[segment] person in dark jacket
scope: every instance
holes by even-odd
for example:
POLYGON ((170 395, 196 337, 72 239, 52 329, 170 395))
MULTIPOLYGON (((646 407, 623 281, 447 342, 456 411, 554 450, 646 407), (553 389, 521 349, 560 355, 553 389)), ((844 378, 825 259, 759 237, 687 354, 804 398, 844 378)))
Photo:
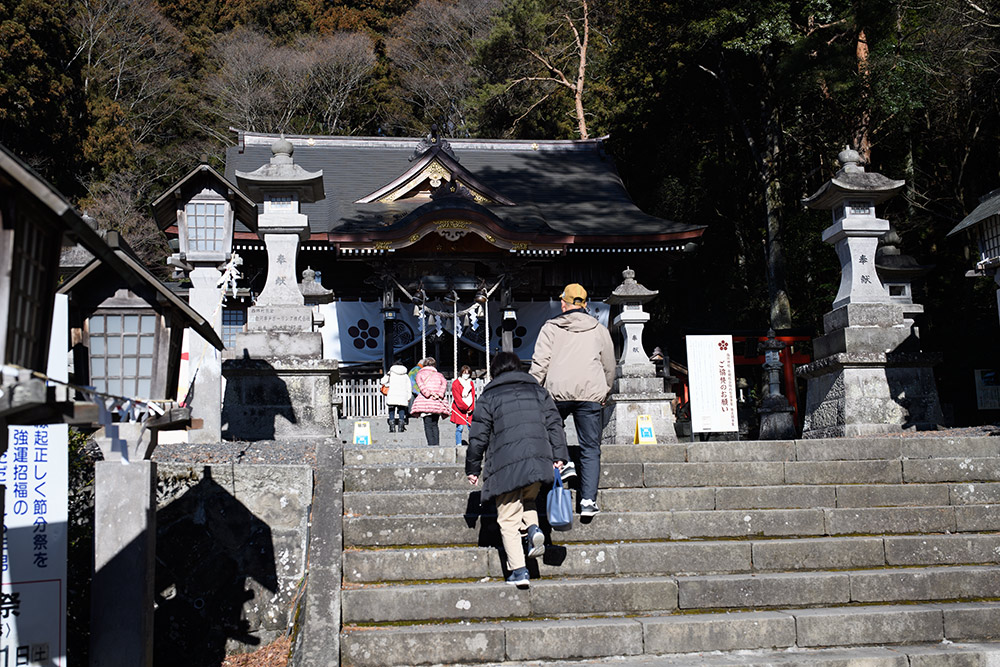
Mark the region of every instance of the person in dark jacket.
POLYGON ((475 405, 465 468, 469 482, 475 486, 482 479, 481 501, 495 498, 501 535, 509 572, 507 583, 524 589, 530 585, 525 556, 535 558, 544 553, 544 535, 538 527, 536 499, 542 483, 553 480, 553 468, 560 470, 569 457, 561 418, 552 398, 533 377, 521 370, 519 357, 509 352, 500 352, 491 363, 496 377, 484 388, 475 405), (526 555, 522 546, 522 532, 527 539, 528 551, 526 555))

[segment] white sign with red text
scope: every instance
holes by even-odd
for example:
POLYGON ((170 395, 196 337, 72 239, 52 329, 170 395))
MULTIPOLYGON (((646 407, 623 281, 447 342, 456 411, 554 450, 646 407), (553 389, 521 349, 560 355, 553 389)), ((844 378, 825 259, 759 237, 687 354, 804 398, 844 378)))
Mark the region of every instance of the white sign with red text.
POLYGON ((732 337, 728 335, 688 335, 686 339, 688 363, 692 432, 727 432, 738 431, 738 425, 732 337))
POLYGON ((8 449, 0 458, 0 482, 5 488, 2 555, 2 584, 0 591, 0 667, 30 666, 65 667, 66 615, 68 464, 68 428, 66 424, 35 426, 8 425, 8 449))

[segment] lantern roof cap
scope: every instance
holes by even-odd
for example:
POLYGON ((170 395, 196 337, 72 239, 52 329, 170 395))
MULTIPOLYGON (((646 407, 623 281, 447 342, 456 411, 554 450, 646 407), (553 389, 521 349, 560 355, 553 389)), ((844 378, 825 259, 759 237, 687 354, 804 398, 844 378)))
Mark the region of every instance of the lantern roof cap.
POLYGON ((812 195, 802 200, 803 204, 809 208, 823 210, 831 210, 846 199, 853 197, 863 197, 877 204, 884 202, 897 194, 905 185, 905 180, 894 180, 876 172, 866 172, 861 163, 861 155, 848 145, 837 155, 842 167, 833 178, 826 182, 812 195))
POLYGON ((262 202, 265 198, 265 192, 272 192, 276 190, 284 190, 296 193, 300 202, 315 202, 325 198, 322 170, 310 172, 293 162, 292 155, 295 147, 283 135, 271 144, 272 155, 269 162, 252 171, 236 171, 237 184, 255 201, 262 202))
POLYGON ((658 290, 650 290, 635 280, 635 271, 628 267, 622 273, 624 280, 622 284, 615 288, 605 302, 612 305, 619 305, 627 303, 644 303, 652 299, 658 295, 658 290))

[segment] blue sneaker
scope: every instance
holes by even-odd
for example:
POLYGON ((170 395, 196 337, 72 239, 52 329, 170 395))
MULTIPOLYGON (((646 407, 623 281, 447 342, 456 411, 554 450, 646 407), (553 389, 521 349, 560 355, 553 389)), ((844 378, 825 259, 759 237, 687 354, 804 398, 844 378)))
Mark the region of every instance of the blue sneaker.
POLYGON ((539 529, 537 525, 530 525, 527 530, 527 548, 526 557, 534 559, 544 554, 545 550, 545 537, 543 532, 539 529))
POLYGON ((525 567, 514 569, 506 580, 506 584, 516 586, 521 589, 527 589, 530 585, 530 579, 528 569, 525 567))

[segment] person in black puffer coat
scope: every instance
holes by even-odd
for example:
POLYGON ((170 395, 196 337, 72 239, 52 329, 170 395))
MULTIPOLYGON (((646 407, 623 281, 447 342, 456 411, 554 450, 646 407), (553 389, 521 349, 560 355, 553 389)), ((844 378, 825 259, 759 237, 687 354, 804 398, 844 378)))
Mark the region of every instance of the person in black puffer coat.
POLYGON ((519 357, 509 352, 500 352, 491 363, 496 376, 484 389, 475 406, 465 467, 469 482, 474 485, 482 479, 481 501, 496 498, 499 527, 510 573, 506 583, 527 589, 530 580, 524 556, 535 558, 544 552, 544 536, 539 527, 535 500, 543 483, 553 481, 553 468, 561 470, 568 457, 565 435, 560 415, 551 396, 532 376, 521 370, 519 357), (522 531, 529 542, 527 555, 522 546, 522 531), (488 451, 484 468, 482 460, 488 451))

